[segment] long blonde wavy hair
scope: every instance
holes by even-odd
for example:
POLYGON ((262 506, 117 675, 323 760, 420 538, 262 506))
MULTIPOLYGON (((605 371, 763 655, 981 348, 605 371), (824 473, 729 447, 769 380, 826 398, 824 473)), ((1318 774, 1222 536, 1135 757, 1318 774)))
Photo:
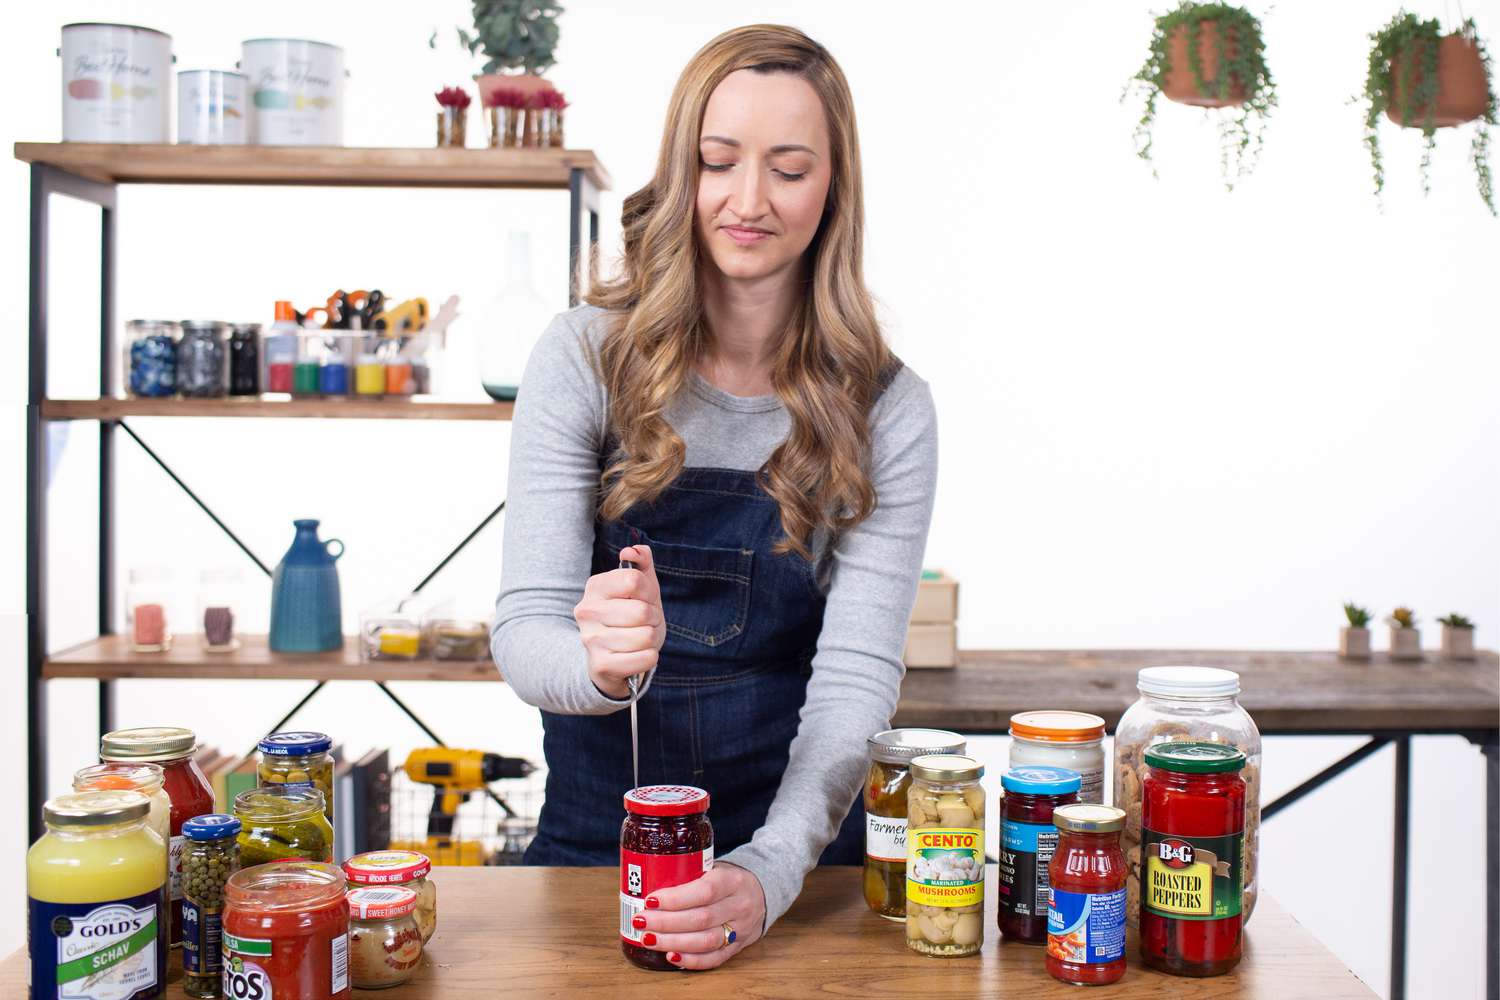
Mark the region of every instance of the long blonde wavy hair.
POLYGON ((702 122, 709 97, 724 78, 737 70, 792 73, 806 79, 822 100, 831 145, 832 175, 823 218, 803 260, 806 291, 775 346, 771 381, 790 417, 791 431, 759 471, 760 484, 779 505, 783 535, 775 550, 810 557, 814 531, 823 527, 835 538, 868 517, 878 501, 869 474, 869 413, 879 395, 881 374, 893 360, 881 334, 861 269, 864 218, 858 141, 851 92, 842 71, 826 49, 796 29, 774 25, 753 25, 727 31, 708 43, 690 60, 673 90, 653 180, 625 199, 622 215, 624 255, 619 275, 594 287, 586 300, 615 314, 595 360, 608 394, 610 426, 619 444, 601 475, 600 517, 615 521, 637 502, 655 500, 682 471, 686 446, 664 417, 665 409, 688 379, 711 335, 706 327, 698 271, 703 252, 694 230, 702 122))

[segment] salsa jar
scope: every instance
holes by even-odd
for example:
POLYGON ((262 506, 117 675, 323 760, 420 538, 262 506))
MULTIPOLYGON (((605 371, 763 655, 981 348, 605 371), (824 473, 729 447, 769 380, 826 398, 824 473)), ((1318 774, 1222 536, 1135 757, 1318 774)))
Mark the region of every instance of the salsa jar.
POLYGON ((394 987, 409 980, 421 962, 423 951, 423 940, 415 916, 418 901, 417 894, 408 887, 386 885, 356 887, 345 894, 350 908, 350 927, 351 977, 354 988, 370 990, 394 987))
POLYGON ((247 867, 233 874, 225 884, 222 923, 223 993, 228 1000, 271 998, 275 1000, 343 1000, 350 996, 349 957, 349 906, 345 897, 346 886, 342 871, 330 864, 296 861, 247 867))
POLYGON ((714 860, 713 829, 706 814, 711 800, 705 790, 691 786, 658 785, 635 788, 625 793, 624 803, 627 815, 622 825, 620 845, 620 930, 622 952, 635 966, 656 971, 675 971, 678 967, 668 962, 665 953, 643 946, 642 931, 634 926, 634 918, 644 911, 647 899, 658 890, 693 881, 711 869, 714 860))
POLYGON ((195 759, 198 743, 195 733, 190 729, 175 727, 143 727, 106 733, 101 739, 100 759, 105 762, 154 763, 163 769, 163 786, 170 804, 170 838, 168 842, 168 886, 171 914, 169 941, 172 947, 179 947, 182 939, 182 853, 185 843, 181 828, 188 819, 214 811, 214 797, 211 787, 195 759))
POLYGON ((429 877, 432 866, 430 859, 420 852, 401 850, 367 852, 353 856, 344 862, 343 869, 349 882, 354 885, 399 886, 411 889, 416 895, 415 919, 421 933, 424 946, 430 940, 436 928, 437 888, 429 877))
POLYGON ((1108 806, 1079 803, 1056 807, 1052 820, 1060 835, 1049 869, 1049 892, 1046 970, 1059 981, 1076 985, 1105 985, 1119 981, 1126 973, 1126 879, 1128 871, 1120 841, 1124 820, 1123 810, 1108 806))
POLYGON ((1054 766, 1077 772, 1081 780, 1078 802, 1103 804, 1105 760, 1103 745, 1105 721, 1097 715, 1077 711, 1044 710, 1019 713, 1011 717, 1009 731, 1012 740, 1009 751, 1009 766, 1054 766))
POLYGON ((317 789, 289 789, 278 787, 263 787, 239 793, 234 799, 233 814, 243 824, 238 838, 241 854, 241 863, 247 867, 275 861, 301 860, 330 863, 333 859, 333 829, 325 814, 322 792, 317 789))
POLYGON ((222 814, 208 814, 188 820, 182 828, 187 841, 184 853, 184 888, 183 991, 186 996, 203 999, 220 997, 222 974, 222 917, 225 883, 239 866, 238 835, 242 824, 234 817, 222 814))
POLYGON ((1234 968, 1242 953, 1242 932, 1245 783, 1241 775, 1247 761, 1242 750, 1215 743, 1185 741, 1160 744, 1144 752, 1149 771, 1144 785, 1140 921, 1140 949, 1147 966, 1175 975, 1201 977, 1224 974, 1234 968))
POLYGON ((302 731, 274 733, 261 740, 258 745, 260 757, 257 766, 257 781, 260 786, 278 786, 290 789, 316 788, 323 793, 325 813, 331 824, 333 820, 334 763, 331 753, 332 739, 324 733, 302 731))
POLYGON ((868 738, 870 767, 863 793, 866 822, 864 873, 864 893, 867 904, 877 913, 891 920, 906 921, 905 893, 908 813, 907 793, 910 786, 910 761, 917 756, 933 754, 964 754, 967 744, 962 736, 948 731, 909 728, 884 731, 868 738))
POLYGON ((908 798, 908 854, 906 870, 906 938, 909 949, 932 957, 964 957, 978 954, 983 942, 983 912, 985 829, 985 798, 979 782, 985 768, 974 758, 961 755, 925 755, 912 759, 908 798))
POLYGON ((1028 766, 1011 768, 1002 777, 1000 852, 998 858, 998 927, 1006 939, 1039 945, 1047 942, 1050 866, 1058 841, 1058 832, 1053 821, 1054 808, 1076 802, 1081 780, 1077 772, 1057 767, 1028 766))

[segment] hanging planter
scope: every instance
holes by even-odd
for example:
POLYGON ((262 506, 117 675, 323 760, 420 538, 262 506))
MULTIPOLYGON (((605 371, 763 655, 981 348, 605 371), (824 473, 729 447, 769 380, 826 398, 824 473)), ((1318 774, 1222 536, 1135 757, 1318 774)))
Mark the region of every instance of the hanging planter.
POLYGON ((1365 142, 1370 151, 1377 198, 1384 189, 1384 173, 1378 131, 1381 114, 1399 126, 1421 130, 1424 140, 1420 169, 1423 193, 1429 193, 1431 156, 1436 144, 1436 130, 1477 122, 1470 148, 1479 194, 1492 215, 1496 215, 1491 171, 1488 160, 1489 138, 1488 126, 1496 124, 1496 101, 1490 82, 1490 64, 1487 51, 1470 18, 1457 31, 1444 36, 1436 19, 1421 21, 1413 14, 1401 11, 1381 30, 1370 35, 1372 43, 1363 98, 1366 103, 1365 142))
POLYGON ((1209 109, 1218 116, 1220 139, 1220 166, 1226 189, 1253 170, 1263 144, 1263 128, 1271 107, 1276 104, 1275 87, 1265 59, 1264 44, 1259 21, 1243 8, 1221 3, 1195 3, 1184 0, 1176 9, 1157 17, 1146 61, 1127 87, 1143 95, 1143 111, 1135 129, 1136 153, 1156 171, 1152 155, 1152 132, 1161 95, 1177 103, 1209 109))

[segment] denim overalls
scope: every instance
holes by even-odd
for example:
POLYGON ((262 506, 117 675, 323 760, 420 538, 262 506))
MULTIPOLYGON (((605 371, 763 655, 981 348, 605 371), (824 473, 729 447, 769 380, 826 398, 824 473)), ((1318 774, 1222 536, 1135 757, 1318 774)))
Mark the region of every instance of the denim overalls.
MULTIPOLYGON (((796 734, 826 602, 816 582, 814 565, 796 553, 776 554, 771 549, 782 536, 778 504, 759 486, 755 471, 687 467, 655 502, 634 505, 618 522, 597 521, 591 574, 618 569, 620 549, 639 543, 651 546, 668 632, 651 685, 638 704, 641 784, 676 783, 700 786, 710 792, 716 855, 746 844, 765 819, 788 762, 790 743, 796 734)), ((624 793, 632 786, 629 711, 624 709, 605 716, 571 716, 542 712, 548 776, 538 832, 523 858, 528 865, 618 865, 624 793)), ((865 822, 861 796, 856 796, 837 836, 822 855, 821 864, 862 864, 865 822)), ((894 361, 881 380, 883 390, 900 368, 894 361)))

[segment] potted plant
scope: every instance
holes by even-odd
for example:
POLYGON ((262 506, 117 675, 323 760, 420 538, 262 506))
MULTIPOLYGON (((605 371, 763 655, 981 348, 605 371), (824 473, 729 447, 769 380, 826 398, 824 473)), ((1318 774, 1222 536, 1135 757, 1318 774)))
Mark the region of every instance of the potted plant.
POLYGON ((1425 144, 1420 165, 1423 194, 1430 190, 1429 171, 1437 130, 1477 122, 1470 148, 1479 194, 1492 215, 1496 214, 1489 161, 1489 126, 1496 124, 1496 99, 1490 83, 1491 69, 1486 47, 1478 35, 1472 19, 1465 20, 1458 30, 1443 36, 1438 19, 1420 20, 1413 14, 1401 10, 1386 26, 1369 36, 1372 42, 1363 96, 1366 106, 1364 139, 1371 156, 1377 198, 1383 190, 1384 174, 1377 127, 1382 114, 1398 125, 1421 130, 1425 144))
POLYGON ((1387 619, 1389 630, 1389 655, 1392 660, 1418 660, 1422 658, 1420 643, 1420 632, 1417 628, 1415 612, 1408 608, 1398 606, 1387 619))
MULTIPOLYGON (((504 87, 525 94, 552 89, 552 84, 540 76, 555 63, 554 55, 559 39, 558 17, 564 9, 558 0, 472 0, 474 31, 457 28, 459 43, 472 55, 483 54, 486 60, 480 74, 474 77, 479 89, 482 107, 497 107, 491 93, 504 87)), ((435 31, 429 39, 429 47, 436 48, 435 31)))
POLYGON ((1126 97, 1133 88, 1144 96, 1143 110, 1135 130, 1137 154, 1156 171, 1152 157, 1152 129, 1156 119, 1158 98, 1164 95, 1174 102, 1217 110, 1220 138, 1220 168, 1227 189, 1253 169, 1263 143, 1264 124, 1276 100, 1275 86, 1265 59, 1265 48, 1259 20, 1242 7, 1219 3, 1197 3, 1183 0, 1177 8, 1157 17, 1146 61, 1127 86, 1126 97))
POLYGON ((1340 628, 1339 653, 1341 658, 1349 659, 1368 660, 1371 654, 1370 632, 1368 627, 1371 617, 1369 611, 1352 603, 1345 603, 1343 607, 1349 625, 1340 628))
POLYGON ((1441 649, 1444 657, 1450 659, 1475 660, 1474 643, 1474 627, 1472 622, 1464 616, 1456 613, 1452 613, 1439 619, 1443 627, 1441 639, 1441 649))

